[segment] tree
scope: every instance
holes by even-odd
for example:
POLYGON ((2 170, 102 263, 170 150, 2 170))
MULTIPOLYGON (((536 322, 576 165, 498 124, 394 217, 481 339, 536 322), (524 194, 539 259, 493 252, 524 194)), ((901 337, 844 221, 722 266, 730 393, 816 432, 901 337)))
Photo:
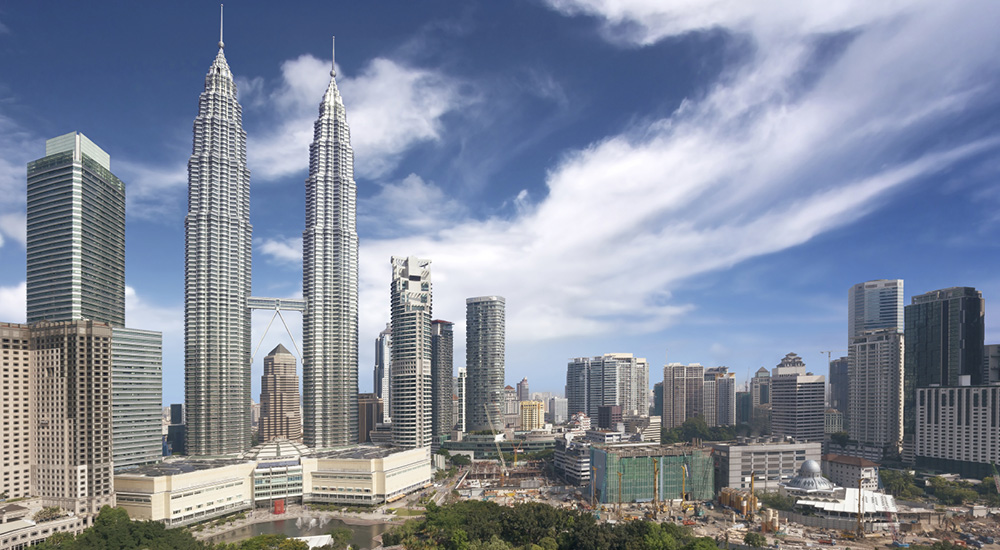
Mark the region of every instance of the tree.
POLYGON ((842 447, 846 447, 850 440, 849 433, 845 431, 841 431, 831 434, 831 440, 842 447))
POLYGON ((754 532, 747 532, 743 539, 745 544, 752 547, 758 548, 766 546, 766 538, 762 535, 758 533, 754 532))
POLYGON ((327 545, 330 550, 345 550, 348 548, 353 537, 353 533, 350 528, 342 527, 338 527, 331 530, 328 534, 332 537, 333 541, 330 545, 327 545))
POLYGON ((453 465, 460 466, 465 466, 469 465, 473 461, 466 456, 461 454, 451 455, 451 461, 453 465))
POLYGON ((681 433, 684 441, 690 441, 695 438, 703 439, 704 440, 709 439, 711 432, 705 420, 699 415, 686 419, 681 426, 681 433))

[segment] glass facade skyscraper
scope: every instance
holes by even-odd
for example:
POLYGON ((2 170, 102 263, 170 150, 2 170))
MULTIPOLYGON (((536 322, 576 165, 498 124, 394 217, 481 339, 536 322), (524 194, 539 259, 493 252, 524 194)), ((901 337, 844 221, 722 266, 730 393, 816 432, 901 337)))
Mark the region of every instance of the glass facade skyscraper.
POLYGON ((112 329, 112 422, 114 467, 116 471, 156 462, 162 460, 162 333, 155 331, 116 327, 112 329))
POLYGON ((491 421, 496 429, 501 430, 504 426, 502 405, 503 401, 505 365, 505 299, 500 296, 485 296, 466 299, 466 325, 466 367, 467 371, 466 390, 466 426, 469 431, 491 429, 491 421))
POLYGON ((848 310, 848 338, 859 336, 865 331, 889 328, 902 329, 904 320, 904 287, 902 279, 881 279, 855 284, 849 289, 848 310))
POLYGON ((430 260, 413 257, 391 257, 393 274, 391 288, 392 328, 391 369, 391 410, 393 444, 403 448, 430 447, 432 438, 432 380, 431 349, 432 291, 430 260))

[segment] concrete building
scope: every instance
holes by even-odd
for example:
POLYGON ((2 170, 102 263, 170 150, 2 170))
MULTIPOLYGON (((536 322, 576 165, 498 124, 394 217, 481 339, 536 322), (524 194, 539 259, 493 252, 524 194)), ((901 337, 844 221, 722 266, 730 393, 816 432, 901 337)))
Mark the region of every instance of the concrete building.
POLYGON ((902 329, 904 322, 904 283, 902 279, 881 279, 855 284, 849 289, 848 298, 848 339, 860 336, 866 331, 891 328, 902 329))
POLYGON ((390 385, 391 375, 391 323, 387 323, 385 328, 375 340, 375 362, 373 386, 374 392, 383 402, 383 417, 382 422, 387 423, 391 421, 389 414, 391 399, 391 389, 390 385))
POLYGON ((358 398, 359 421, 358 432, 358 444, 372 443, 370 434, 381 421, 383 414, 383 401, 377 397, 375 393, 359 393, 358 398))
POLYGON ((648 415, 649 405, 649 368, 646 360, 627 353, 610 353, 602 356, 573 358, 567 365, 566 395, 570 413, 583 412, 596 418, 598 407, 604 405, 620 405, 625 413, 648 415))
POLYGON ((466 426, 469 431, 490 429, 491 425, 499 430, 503 428, 502 410, 505 372, 505 299, 500 296, 480 296, 466 299, 466 367, 467 371, 466 394, 466 426))
POLYGON ((849 357, 840 357, 829 362, 829 375, 828 406, 841 412, 846 418, 850 415, 849 372, 849 357))
POLYGON ((46 141, 46 156, 27 164, 27 224, 26 241, 27 263, 27 322, 88 319, 118 327, 125 326, 125 186, 111 171, 110 156, 83 134, 72 132, 46 141))
POLYGON ((600 503, 606 504, 620 502, 647 502, 654 498, 654 485, 659 500, 673 500, 683 498, 687 500, 711 500, 715 496, 713 461, 708 449, 640 443, 624 443, 613 445, 595 445, 591 447, 591 461, 593 480, 592 493, 600 503))
POLYGON ((251 444, 251 388, 250 349, 251 325, 248 304, 251 287, 252 228, 250 224, 250 175, 246 160, 246 134, 242 127, 242 110, 237 98, 236 87, 220 40, 220 48, 205 78, 205 88, 199 99, 199 110, 194 122, 193 149, 188 162, 188 210, 185 220, 185 404, 187 408, 187 451, 194 455, 218 455, 245 451, 251 444))
POLYGON ((538 401, 522 401, 520 404, 520 413, 521 417, 520 422, 521 429, 527 431, 543 429, 544 425, 544 416, 542 403, 538 401))
POLYGON ((612 359, 617 364, 618 378, 618 401, 614 404, 621 405, 623 413, 627 414, 649 416, 649 362, 644 358, 639 358, 630 353, 613 353, 604 355, 605 363, 612 359))
POLYGON ((568 400, 560 397, 553 397, 549 399, 549 403, 547 417, 547 421, 556 425, 565 423, 568 419, 568 400))
POLYGON ((112 406, 113 460, 115 471, 146 464, 162 460, 162 333, 158 332, 120 327, 112 327, 112 406))
POLYGON ((960 385, 960 377, 969 376, 969 386, 984 385, 984 374, 984 317, 985 305, 981 292, 969 287, 953 287, 914 296, 911 305, 905 307, 904 376, 904 447, 912 446, 912 436, 916 431, 917 389, 935 386, 956 387, 960 385))
POLYGON ((832 408, 827 408, 824 413, 824 434, 829 435, 845 431, 844 430, 844 415, 839 410, 832 408))
POLYGON ((742 391, 735 392, 736 414, 736 424, 749 424, 752 419, 753 410, 752 403, 752 397, 750 392, 742 391))
POLYGON ((114 478, 121 498, 120 503, 132 519, 160 521, 171 527, 181 526, 256 507, 273 508, 275 501, 334 504, 375 505, 396 500, 406 494, 429 485, 431 477, 429 448, 403 450, 362 445, 340 450, 313 452, 303 446, 284 441, 275 441, 250 451, 237 459, 191 459, 170 461, 122 473, 114 478))
POLYGON ((503 399, 503 405, 502 409, 504 416, 519 415, 519 410, 520 402, 518 401, 516 389, 510 385, 504 386, 503 399))
POLYGON ((822 441, 824 437, 825 379, 822 375, 815 375, 806 372, 804 364, 796 354, 790 352, 773 371, 771 385, 772 393, 771 398, 772 414, 771 429, 773 435, 790 437, 802 441, 822 441))
POLYGON ((751 379, 750 384, 750 390, 753 408, 770 403, 771 372, 764 367, 760 367, 751 379))
POLYGON ((664 427, 668 429, 681 426, 686 419, 702 414, 703 402, 704 367, 698 363, 686 365, 679 363, 670 363, 664 366, 664 389, 663 422, 664 427))
POLYGON ((112 349, 112 328, 106 324, 89 321, 68 321, 64 322, 38 322, 31 327, 29 344, 32 358, 30 431, 31 437, 31 492, 49 506, 57 506, 81 516, 95 516, 103 505, 116 505, 112 477, 113 462, 111 365, 112 349))
POLYGON ((517 399, 521 402, 528 401, 532 400, 529 386, 527 378, 522 378, 521 382, 518 382, 516 386, 517 394, 517 399))
POLYGON ((306 306, 303 316, 303 366, 304 444, 314 449, 350 445, 359 440, 357 399, 358 389, 358 301, 359 283, 356 187, 353 169, 353 153, 345 107, 337 86, 334 63, 331 67, 329 84, 319 106, 319 115, 314 124, 314 137, 309 149, 309 175, 306 181, 306 221, 303 233, 303 296, 306 306))
POLYGON ((838 487, 824 477, 820 464, 812 459, 804 463, 795 477, 783 484, 780 490, 781 495, 794 499, 795 505, 793 511, 781 513, 783 517, 793 522, 808 526, 847 531, 855 531, 860 520, 860 528, 865 532, 886 532, 897 528, 899 522, 896 518, 898 510, 892 495, 856 488, 856 481, 854 487, 838 487))
POLYGON ((574 438, 559 437, 555 439, 554 468, 572 485, 583 485, 589 483, 591 477, 590 460, 590 443, 574 438))
POLYGON ((403 448, 430 447, 432 439, 432 389, 431 350, 432 289, 430 261, 413 257, 392 257, 393 276, 391 290, 392 318, 392 409, 391 413, 393 441, 396 446, 403 448))
POLYGON ((849 375, 850 403, 848 430, 851 439, 864 446, 882 448, 885 453, 894 456, 900 454, 903 434, 903 369, 904 335, 896 328, 865 331, 851 339, 849 354, 849 375))
POLYGON ((260 399, 261 415, 259 433, 259 442, 266 443, 275 439, 283 439, 293 441, 302 441, 302 433, 301 403, 299 396, 299 382, 296 373, 296 359, 282 344, 278 344, 263 360, 264 366, 261 381, 261 392, 260 399))
POLYGON ((712 443, 716 460, 716 478, 717 489, 724 487, 747 489, 751 488, 751 478, 754 477, 754 489, 762 491, 775 491, 779 489, 780 484, 794 477, 806 460, 821 460, 821 441, 805 442, 783 440, 776 438, 739 438, 736 443, 712 443))
POLYGON ((989 384, 995 384, 1000 383, 1000 344, 993 344, 991 345, 984 345, 984 365, 983 369, 987 376, 989 384))
POLYGON ((623 413, 621 405, 603 405, 598 407, 598 428, 600 429, 613 431, 618 430, 618 425, 623 423, 623 413))
POLYGON ((860 479, 861 489, 875 491, 879 490, 879 465, 869 460, 858 457, 843 456, 834 454, 827 454, 822 457, 822 474, 835 484, 841 487, 849 487, 858 488, 860 479))
POLYGON ((5 493, 10 500, 31 496, 32 434, 30 426, 34 405, 31 398, 33 362, 31 356, 31 331, 28 324, 0 323, 0 360, 3 370, 0 386, 4 398, 0 403, 0 416, 4 420, 0 430, 4 444, 9 450, 0 455, 0 493, 5 493))
POLYGON ((467 371, 466 367, 459 367, 457 379, 456 405, 458 410, 458 420, 455 428, 460 432, 466 432, 467 424, 467 415, 466 406, 467 400, 466 396, 467 390, 467 371))
POLYGON ((703 417, 709 427, 735 425, 736 421, 735 415, 736 411, 735 397, 735 373, 728 373, 728 367, 713 367, 704 370, 703 381, 703 417))
POLYGON ((454 427, 452 405, 453 345, 454 347, 453 323, 441 320, 433 320, 431 326, 432 421, 433 446, 437 445, 441 437, 447 436, 454 427))
POLYGON ((919 467, 958 474, 963 477, 981 479, 992 474, 991 463, 1000 461, 1000 386, 977 386, 965 385, 956 387, 917 388, 915 400, 917 412, 915 420, 915 463, 919 467))
POLYGON ((663 402, 664 398, 663 387, 663 382, 661 381, 655 383, 653 387, 653 400, 651 406, 651 416, 658 416, 662 417, 663 411, 663 402))

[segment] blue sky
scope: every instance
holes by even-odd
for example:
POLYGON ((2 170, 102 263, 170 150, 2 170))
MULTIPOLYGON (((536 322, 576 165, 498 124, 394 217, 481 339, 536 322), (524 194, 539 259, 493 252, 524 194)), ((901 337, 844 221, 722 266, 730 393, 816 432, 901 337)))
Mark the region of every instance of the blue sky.
MULTIPOLYGON (((374 338, 389 318, 390 255, 415 255, 432 259, 435 317, 456 322, 456 367, 464 364, 464 298, 493 293, 507 297, 507 383, 527 377, 533 390, 563 391, 567 358, 628 351, 650 359, 653 384, 666 360, 730 366, 739 377, 797 351, 813 371, 826 373, 824 350, 845 349, 847 287, 876 278, 904 278, 906 297, 947 286, 976 286, 990 304, 1000 296, 1000 160, 1000 35, 994 31, 1000 8, 996 2, 742 2, 673 3, 656 0, 542 0, 506 2, 230 3, 226 8, 225 53, 238 82, 248 140, 254 234, 253 291, 257 296, 300 297, 304 188, 313 121, 329 76, 331 35, 337 35, 338 82, 346 104, 354 144, 361 246, 360 389, 370 390, 374 338)), ((77 129, 111 154, 113 171, 127 183, 127 325, 164 332, 164 402, 183 401, 183 220, 186 208, 186 167, 197 100, 218 41, 218 5, 206 2, 152 3, 6 3, 0 7, 0 320, 24 320, 24 164, 44 155, 44 140, 77 129)), ((277 320, 262 345, 252 372, 257 395, 262 354, 288 339, 277 320)), ((1000 325, 987 314, 987 342, 1000 343, 1000 325)), ((254 315, 255 348, 271 316, 254 315)), ((285 316, 298 340, 300 318, 285 316)))

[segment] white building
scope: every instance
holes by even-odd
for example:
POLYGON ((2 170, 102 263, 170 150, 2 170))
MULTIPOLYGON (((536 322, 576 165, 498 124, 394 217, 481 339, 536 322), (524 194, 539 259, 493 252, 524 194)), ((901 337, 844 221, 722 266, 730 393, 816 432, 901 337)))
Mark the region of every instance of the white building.
POLYGON ((392 409, 391 413, 393 441, 395 445, 404 448, 430 447, 432 438, 432 402, 431 335, 432 305, 432 294, 430 261, 413 257, 391 257, 393 272, 391 295, 392 321, 392 409))
POLYGON ((561 473, 571 484, 580 485, 588 483, 591 477, 590 464, 590 443, 570 437, 565 438, 557 438, 555 442, 554 463, 555 469, 561 473))
POLYGON ((469 431, 490 429, 491 425, 498 430, 504 427, 504 409, 505 343, 505 299, 501 296, 480 296, 466 299, 466 366, 467 372, 466 395, 466 426, 469 431))
POLYGON ((861 481, 861 488, 872 491, 878 490, 879 481, 878 470, 878 464, 864 458, 827 454, 822 457, 822 473, 834 483, 842 487, 852 487, 857 488, 861 481))
MULTIPOLYGON (((953 387, 916 388, 916 413, 915 456, 917 466, 959 474, 963 477, 982 478, 992 474, 990 463, 1000 462, 1000 386, 963 386, 953 387)), ((965 375, 962 380, 967 383, 969 376, 965 375)))
POLYGON ((780 484, 793 478, 807 460, 820 461, 822 442, 801 442, 762 438, 741 438, 735 443, 712 443, 716 460, 716 488, 728 487, 743 489, 750 489, 753 477, 755 490, 774 491, 779 489, 780 484))
POLYGON ((573 358, 567 365, 566 395, 569 413, 583 412, 596 418, 598 407, 606 405, 621 405, 623 414, 649 415, 649 368, 647 359, 635 357, 632 353, 610 353, 602 356, 573 358))
POLYGON ((825 388, 825 377, 806 372, 805 365, 795 353, 789 353, 773 371, 771 385, 772 433, 777 436, 786 436, 799 440, 822 441, 824 437, 825 388))
POLYGON ((864 331, 851 339, 849 350, 848 383, 849 391, 848 432, 851 439, 863 445, 883 448, 894 454, 898 453, 902 445, 903 427, 903 365, 904 335, 896 328, 864 331))
POLYGON ((548 405, 547 420, 553 424, 562 424, 566 422, 568 418, 568 400, 560 397, 551 397, 548 401, 548 405))

